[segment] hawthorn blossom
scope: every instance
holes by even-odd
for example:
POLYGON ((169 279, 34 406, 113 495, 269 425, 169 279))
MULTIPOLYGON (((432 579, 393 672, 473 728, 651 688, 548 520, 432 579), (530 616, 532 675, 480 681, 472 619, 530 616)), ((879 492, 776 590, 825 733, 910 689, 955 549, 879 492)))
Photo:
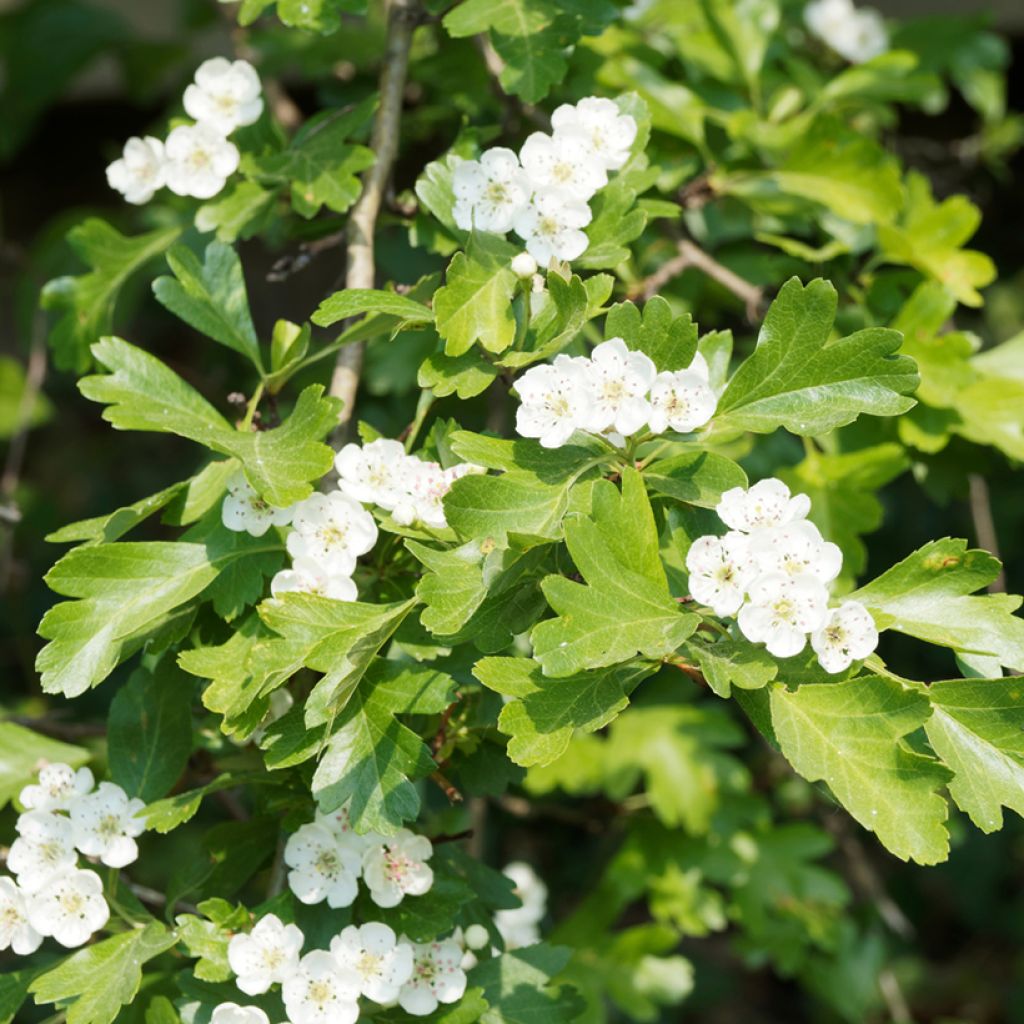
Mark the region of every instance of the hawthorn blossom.
POLYGON ((524 251, 516 255, 511 261, 510 266, 514 274, 518 277, 524 279, 532 279, 537 272, 538 268, 537 262, 529 253, 524 251))
POLYGON ((27 955, 33 953, 42 943, 42 935, 30 925, 28 914, 28 897, 11 878, 0 877, 0 952, 9 948, 17 955, 27 955))
POLYGON ((175 127, 169 134, 164 146, 166 162, 166 185, 174 194, 202 199, 210 199, 222 190, 228 177, 237 170, 240 159, 238 148, 214 128, 205 123, 175 127))
POLYGON ((147 203, 166 182, 166 165, 164 145, 160 140, 150 136, 129 138, 123 148, 122 156, 107 166, 106 171, 107 182, 111 188, 121 193, 127 202, 136 205, 147 203))
POLYGON ((282 997, 290 1024, 353 1024, 359 1017, 358 999, 360 990, 360 977, 353 969, 342 966, 331 953, 324 950, 315 950, 302 957, 297 970, 282 985, 282 997))
POLYGON ((287 539, 287 550, 294 559, 307 558, 317 563, 325 573, 332 575, 350 575, 356 566, 356 557, 370 551, 377 540, 378 530, 373 518, 357 501, 337 490, 329 494, 316 493, 294 506, 293 529, 287 539))
POLYGON ((186 88, 183 97, 183 105, 189 116, 226 136, 239 127, 254 123, 263 111, 260 79, 254 67, 245 60, 230 61, 220 56, 205 60, 196 71, 193 83, 186 88))
POLYGON ((230 939, 227 954, 229 966, 235 974, 237 987, 250 996, 266 993, 272 984, 285 982, 298 968, 299 958, 304 940, 303 932, 294 924, 284 924, 276 915, 268 914, 261 918, 250 932, 237 934, 230 939))
POLYGON ((822 628, 811 635, 811 644, 822 667, 827 671, 834 674, 844 671, 855 661, 868 657, 876 649, 878 642, 878 631, 873 618, 866 608, 857 601, 845 601, 839 607, 832 610, 822 628))
POLYGON ((400 989, 411 977, 413 970, 413 948, 408 942, 399 942, 393 930, 385 924, 372 922, 360 926, 350 925, 331 941, 330 952, 341 966, 354 972, 359 980, 360 994, 378 1003, 393 1004, 398 998, 400 989))
POLYGON ((751 553, 749 537, 732 530, 721 537, 707 536, 696 538, 686 555, 690 593, 696 600, 710 607, 717 616, 734 616, 742 605, 749 585, 757 574, 757 568, 751 553))
POLYGON ((656 367, 646 354, 629 350, 622 338, 611 338, 595 347, 585 374, 589 396, 589 407, 586 420, 588 428, 596 433, 611 429, 627 437, 638 431, 647 423, 651 413, 651 406, 646 396, 657 375, 656 367))
POLYGON ((439 1004, 455 1003, 465 992, 467 980, 461 965, 463 951, 457 943, 451 940, 419 944, 412 944, 413 958, 413 970, 411 978, 401 988, 398 998, 399 1005, 407 1012, 415 1016, 425 1016, 433 1012, 439 1004))
POLYGON ((826 584, 835 579, 842 568, 843 557, 840 549, 833 543, 824 541, 817 527, 811 521, 797 520, 786 524, 761 530, 752 536, 751 551, 762 573, 780 573, 792 576, 808 575, 826 584))
POLYGON ((769 478, 757 483, 748 489, 737 487, 724 491, 716 508, 717 513, 724 523, 732 529, 747 533, 767 527, 780 526, 806 517, 810 509, 810 499, 804 494, 791 496, 789 488, 779 479, 769 478))
POLYGON ((40 890, 51 880, 74 868, 77 863, 72 826, 66 817, 49 812, 31 811, 19 816, 15 825, 19 835, 12 844, 7 856, 7 868, 16 876, 19 887, 23 892, 31 894, 40 890))
POLYGON ((520 150, 520 159, 533 190, 556 189, 568 200, 587 201, 601 188, 607 184, 607 175, 604 162, 592 147, 588 134, 579 129, 567 128, 552 135, 536 131, 528 137, 520 150))
POLYGON ((837 53, 852 63, 863 63, 887 51, 889 46, 888 32, 882 15, 876 9, 855 7, 851 0, 815 0, 804 8, 804 20, 810 32, 816 36, 837 53))
POLYGON ((516 217, 525 209, 531 195, 531 182, 514 151, 503 147, 495 147, 484 152, 478 160, 465 160, 454 169, 452 185, 455 200, 453 216, 458 227, 464 230, 479 230, 503 235, 510 230, 516 217))
POLYGON ((368 847, 381 841, 381 837, 375 832, 360 834, 355 831, 350 820, 349 804, 347 803, 332 812, 324 812, 318 808, 315 813, 314 823, 332 834, 338 841, 355 850, 360 854, 360 859, 368 847))
POLYGON ((820 630, 824 625, 828 616, 828 594, 823 584, 809 576, 791 576, 778 573, 761 575, 749 585, 748 602, 739 610, 737 622, 746 639, 756 643, 764 643, 769 653, 782 658, 797 655, 805 648, 807 635, 820 630))
POLYGON ((345 494, 359 502, 375 504, 387 509, 393 508, 404 494, 404 473, 408 457, 403 446, 399 441, 385 438, 381 438, 364 445, 353 443, 347 444, 339 451, 335 459, 335 467, 339 475, 338 488, 345 494))
MULTIPOLYGON (((500 910, 495 913, 494 923, 504 942, 506 949, 522 948, 540 941, 539 925, 547 911, 548 890, 545 884, 530 865, 523 862, 511 862, 501 872, 515 883, 515 894, 521 901, 521 907, 500 910)), ((467 929, 467 945, 469 945, 469 934, 467 929)))
POLYGON ((210 1024, 270 1024, 269 1019, 266 1014, 261 1008, 254 1006, 242 1006, 228 1001, 215 1007, 210 1018, 210 1024))
POLYGON ((717 406, 717 400, 707 381, 706 377, 690 370, 671 372, 665 371, 658 374, 650 388, 650 412, 648 424, 653 433, 662 433, 668 428, 681 433, 691 432, 706 424, 713 416, 717 406))
POLYGON ((291 890, 300 901, 307 904, 316 904, 326 900, 330 907, 336 908, 350 906, 358 892, 357 879, 360 872, 360 855, 358 850, 338 840, 331 832, 319 825, 310 823, 304 825, 289 838, 285 846, 284 861, 290 869, 288 879, 291 890))
POLYGON ((31 897, 28 907, 29 925, 41 935, 53 937, 60 944, 68 948, 81 946, 97 931, 105 925, 109 918, 109 909, 103 894, 103 883, 94 871, 72 869, 53 878, 31 897))
POLYGON ((311 594, 340 601, 355 601, 358 597, 357 585, 348 574, 339 572, 333 573, 326 572, 318 561, 307 557, 298 557, 293 560, 291 568, 279 570, 271 580, 271 592, 274 597, 280 597, 283 593, 295 592, 311 594))
POLYGON ((526 250, 543 268, 549 267, 552 259, 570 261, 582 255, 589 244, 589 239, 582 230, 592 220, 592 213, 586 202, 572 198, 559 189, 537 189, 530 203, 514 219, 513 228, 524 241, 526 250))
POLYGON ((226 485, 227 493, 221 506, 221 516, 223 525, 230 530, 236 532, 246 532, 255 537, 264 536, 271 526, 283 526, 291 523, 294 507, 280 508, 271 505, 261 498, 250 484, 242 472, 238 471, 230 477, 226 485))
POLYGON ((443 501, 454 482, 464 476, 486 473, 485 468, 469 463, 461 463, 444 470, 439 464, 410 457, 407 461, 405 469, 406 479, 406 489, 401 499, 391 511, 393 520, 400 525, 410 525, 417 523, 431 528, 440 529, 448 526, 443 501))
POLYGON ((109 782, 101 782, 97 790, 72 804, 70 814, 75 846, 85 855, 99 858, 102 863, 110 867, 122 868, 137 859, 138 849, 135 838, 145 830, 145 822, 137 815, 145 809, 145 803, 139 798, 129 798, 121 787, 109 782))
POLYGON ((385 837, 364 853, 362 865, 364 881, 370 891, 371 900, 378 906, 386 908, 397 906, 406 895, 422 895, 431 889, 433 882, 433 871, 426 862, 432 857, 433 849, 430 840, 424 836, 415 834, 406 829, 399 829, 393 836, 385 837))
POLYGON ((27 810, 46 811, 67 810, 75 799, 86 794, 92 790, 94 783, 94 776, 88 767, 82 767, 76 771, 65 763, 51 763, 40 769, 38 783, 25 786, 19 796, 20 803, 27 810))
POLYGON ((576 430, 584 425, 589 408, 586 372, 587 360, 558 355, 552 364, 535 365, 515 382, 521 402, 516 414, 516 429, 521 436, 538 439, 543 448, 557 448, 565 444, 576 430))
POLYGON ((624 166, 637 135, 637 124, 632 116, 621 113, 616 103, 610 99, 591 96, 580 100, 576 105, 564 104, 556 108, 552 116, 552 126, 556 137, 564 133, 581 133, 587 140, 596 156, 607 170, 618 170, 624 166))

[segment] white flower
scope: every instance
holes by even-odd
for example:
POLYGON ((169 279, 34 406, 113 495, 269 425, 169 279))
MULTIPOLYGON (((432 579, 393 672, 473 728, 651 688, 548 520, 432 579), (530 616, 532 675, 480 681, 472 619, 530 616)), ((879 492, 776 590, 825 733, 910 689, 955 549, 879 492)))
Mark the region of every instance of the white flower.
POLYGON ((228 944, 227 961, 235 974, 237 987, 250 996, 266 993, 272 984, 285 982, 297 969, 304 938, 302 931, 294 924, 284 925, 276 915, 268 914, 260 919, 249 934, 241 933, 233 936, 228 944))
POLYGON ((759 482, 746 490, 740 487, 733 488, 724 492, 715 510, 724 523, 732 529, 747 532, 785 524, 805 518, 810 509, 810 499, 802 494, 791 497, 789 489, 783 482, 775 478, 769 478, 759 482))
POLYGON ((811 521, 797 520, 787 524, 758 531, 751 536, 751 550, 762 573, 781 573, 792 576, 809 575, 826 584, 835 579, 842 567, 843 555, 837 545, 824 541, 817 527, 811 521))
POLYGON ((266 1014, 261 1008, 254 1006, 242 1006, 228 1001, 215 1007, 210 1018, 210 1024, 269 1024, 269 1019, 266 1014))
POLYGON ((291 890, 302 903, 315 904, 326 900, 329 906, 337 908, 351 905, 357 894, 357 880, 360 870, 359 851, 340 841, 329 831, 317 824, 305 824, 289 838, 285 846, 284 861, 291 870, 288 879, 291 890))
POLYGON ((888 34, 884 20, 879 12, 870 8, 857 9, 850 0, 816 0, 805 7, 804 19, 808 29, 841 56, 853 63, 862 63, 887 51, 889 44, 888 34))
POLYGON ((593 149, 588 135, 580 129, 566 128, 552 136, 536 131, 528 137, 520 151, 520 159, 534 190, 559 189, 567 198, 585 202, 608 182, 604 161, 593 149))
POLYGON ((74 869, 52 879, 30 899, 28 910, 30 926, 39 934, 52 937, 63 946, 70 948, 83 945, 92 935, 106 924, 109 918, 109 909, 103 895, 103 886, 100 877, 94 871, 74 869))
POLYGON ((275 598, 289 592, 305 593, 342 601, 356 601, 358 596, 358 591, 355 583, 347 573, 327 573, 320 564, 309 557, 298 557, 293 560, 292 568, 278 571, 271 580, 271 593, 275 598))
POLYGON ((510 266, 514 274, 518 277, 525 279, 531 278, 537 273, 538 267, 536 260, 528 253, 524 251, 516 255, 512 260, 510 266))
POLYGON ((246 532, 255 537, 263 536, 271 526, 284 526, 291 522, 294 507, 280 508, 274 507, 263 500, 250 485, 243 473, 239 470, 227 482, 227 493, 223 501, 221 511, 222 525, 235 532, 246 532))
POLYGON ((582 230, 592 220, 592 213, 586 202, 574 199, 559 189, 538 189, 527 207, 516 216, 513 226, 517 234, 524 240, 526 251, 543 267, 548 267, 552 259, 571 261, 584 253, 590 241, 582 230))
POLYGON ((400 525, 409 525, 417 523, 433 528, 445 528, 447 524, 443 503, 443 499, 457 479, 467 475, 486 473, 485 468, 469 463, 461 463, 444 470, 438 463, 425 461, 412 457, 407 460, 405 467, 405 493, 391 511, 393 520, 400 525))
POLYGON ((515 894, 523 904, 518 908, 498 910, 494 917, 494 924, 504 940, 506 949, 514 949, 532 945, 540 940, 539 923, 546 914, 548 891, 546 886, 531 866, 523 862, 512 862, 503 868, 503 874, 515 882, 515 894))
POLYGON ((556 137, 563 133, 582 133, 605 168, 609 170, 618 170, 627 162, 630 149, 637 136, 637 124, 633 117, 621 113, 617 105, 610 99, 590 96, 580 100, 575 106, 567 104, 559 106, 552 115, 552 125, 556 137))
POLYGON ((763 642, 770 653, 777 657, 789 657, 800 653, 805 647, 807 635, 821 629, 828 615, 828 594, 823 584, 811 577, 768 574, 756 578, 748 588, 748 602, 739 611, 737 623, 745 637, 752 642, 763 642))
POLYGON ((75 846, 85 855, 99 858, 102 863, 110 867, 121 868, 134 861, 139 854, 135 838, 145 830, 145 823, 137 814, 145 809, 145 803, 139 798, 129 798, 121 787, 109 782, 102 782, 94 793, 80 799, 71 806, 70 813, 75 846))
POLYGON ((431 858, 433 851, 431 841, 424 836, 414 834, 406 829, 399 829, 395 835, 384 838, 365 852, 363 859, 363 879, 370 891, 371 898, 377 906, 387 908, 397 906, 406 895, 422 895, 429 891, 433 883, 433 871, 425 862, 431 858))
POLYGON ((356 566, 356 557, 370 551, 377 540, 378 530, 373 517, 355 500, 339 492, 327 494, 315 493, 294 507, 293 528, 287 539, 287 550, 295 559, 307 558, 319 564, 322 571, 331 575, 350 575, 356 566))
POLYGON ((400 442, 390 439, 381 438, 363 446, 353 443, 345 445, 338 453, 335 459, 335 467, 339 475, 338 487, 340 491, 359 502, 375 504, 390 510, 398 503, 404 492, 404 475, 409 458, 400 442))
POLYGON ((622 338, 612 338, 598 345, 593 351, 586 375, 590 398, 587 425, 592 432, 612 430, 625 436, 631 435, 646 425, 651 414, 651 406, 646 396, 657 375, 655 364, 643 353, 629 350, 622 338))
POLYGON ((743 603, 747 588, 757 574, 756 565, 751 554, 749 538, 735 530, 721 537, 707 536, 696 538, 686 555, 690 593, 698 601, 708 606, 719 616, 734 616, 743 603))
POLYGON ((589 410, 589 404, 586 373, 587 360, 558 355, 552 364, 543 364, 531 368, 515 382, 521 402, 516 414, 516 430, 523 437, 538 438, 542 448, 557 448, 567 443, 574 431, 583 427, 589 410))
POLYGON ((160 140, 147 136, 129 138, 124 147, 122 157, 112 162, 106 169, 106 175, 109 186, 122 194, 127 202, 137 205, 147 203, 166 182, 166 167, 164 145, 160 140))
POLYGON ((440 942, 413 944, 413 975, 402 988, 398 997, 399 1005, 407 1012, 415 1016, 424 1016, 433 1012, 439 1003, 450 1004, 461 998, 465 991, 467 978, 461 967, 463 951, 455 941, 448 940, 440 942))
POLYGON ((503 235, 512 228, 514 219, 527 205, 531 192, 530 180, 513 151, 502 147, 495 147, 483 153, 478 161, 465 160, 454 169, 452 185, 455 202, 452 212, 457 226, 464 230, 474 229, 503 235))
POLYGON ((650 408, 649 427, 655 433, 662 433, 668 428, 683 433, 692 431, 706 424, 714 414, 717 406, 717 400, 706 379, 690 369, 673 372, 664 371, 658 374, 650 390, 650 408))
POLYGON ((27 893, 36 893, 51 880, 73 869, 77 863, 72 826, 66 817, 48 812, 30 811, 19 816, 16 825, 19 836, 12 844, 7 857, 7 867, 17 878, 20 888, 27 893))
POLYGON ((811 644, 822 667, 830 673, 838 673, 849 667, 853 661, 868 657, 876 648, 878 643, 878 631, 872 616, 864 606, 855 601, 845 601, 837 608, 832 610, 823 627, 811 635, 811 644))
POLYGON ((391 1005, 397 1000, 400 988, 410 979, 413 969, 413 950, 408 942, 398 942, 393 930, 385 924, 372 922, 360 926, 350 925, 331 941, 330 952, 342 967, 351 970, 358 976, 361 994, 378 1003, 391 1005))
POLYGON ((297 971, 283 983, 282 996, 290 1024, 353 1024, 359 1017, 358 1000, 360 988, 360 978, 353 970, 341 966, 331 954, 324 950, 315 950, 302 957, 297 971))
POLYGON ((11 878, 1 877, 0 882, 0 952, 9 948, 17 955, 27 955, 33 953, 40 946, 43 936, 30 925, 28 917, 27 897, 11 878))
POLYGON ((238 149, 214 128, 204 124, 178 126, 170 132, 164 147, 166 160, 166 185, 174 194, 204 199, 210 199, 222 190, 228 177, 238 168, 240 157, 238 149))
POLYGON ((93 774, 88 767, 82 767, 76 771, 66 764, 60 763, 53 763, 45 766, 40 770, 38 784, 31 784, 23 788, 19 797, 20 804, 28 810, 47 811, 66 810, 77 797, 84 795, 93 789, 94 782, 93 774))
POLYGON ((204 123, 225 136, 239 127, 255 123, 263 109, 260 79, 254 67, 245 60, 230 61, 223 57, 214 57, 203 62, 196 71, 194 83, 189 85, 184 92, 183 103, 186 112, 198 122, 204 123))
POLYGON ((349 806, 347 803, 335 811, 326 813, 318 808, 315 813, 314 823, 329 832, 341 843, 358 852, 361 861, 362 856, 369 847, 382 841, 382 837, 373 831, 362 834, 355 832, 350 819, 349 806))

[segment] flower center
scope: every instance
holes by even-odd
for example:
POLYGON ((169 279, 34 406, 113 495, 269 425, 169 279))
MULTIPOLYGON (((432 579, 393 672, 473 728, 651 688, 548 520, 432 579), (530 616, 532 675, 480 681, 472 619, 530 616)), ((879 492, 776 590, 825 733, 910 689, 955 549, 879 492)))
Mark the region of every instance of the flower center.
POLYGON ((20 926, 23 921, 23 916, 18 909, 13 903, 9 903, 0 910, 0 929, 7 930, 12 930, 20 926))
POLYGON ((321 527, 317 533, 318 538, 325 549, 329 549, 333 547, 344 547, 346 542, 347 529, 342 527, 335 523, 331 523, 321 527))
POLYGON ((211 163, 210 155, 206 150, 196 147, 190 154, 188 162, 194 172, 202 172, 208 169, 211 163))
POLYGON ((283 964, 285 957, 283 951, 274 947, 264 949, 263 958, 265 969, 269 971, 274 971, 283 964))
POLYGON ((432 985, 438 973, 436 964, 431 957, 416 960, 414 972, 416 979, 422 983, 432 985))
POLYGON ((311 982, 308 988, 308 1000, 321 1008, 334 1001, 334 996, 333 988, 328 981, 319 980, 311 982))
POLYGON ((397 884, 401 884, 405 876, 412 867, 412 862, 403 854, 398 852, 390 851, 385 855, 385 873, 389 880, 397 884))
POLYGON ((357 971, 363 979, 369 979, 379 973, 382 958, 369 952, 364 951, 355 966, 357 971))
POLYGON ((97 826, 97 832, 103 838, 108 840, 117 837, 121 832, 120 817, 114 814, 108 814, 101 818, 97 826))
POLYGON ((62 910, 69 915, 77 915, 81 914, 85 907, 86 902, 84 897, 74 890, 63 893, 58 900, 62 910))
POLYGON ((552 236, 559 234, 561 230, 561 226, 558 220, 552 216, 542 216, 539 220, 537 230, 539 235, 552 236))
POLYGON ((502 205, 508 202, 509 197, 507 189, 504 183, 492 180, 488 184, 485 194, 486 200, 492 204, 497 205, 502 205))
POLYGON ((571 182, 574 177, 574 170, 573 165, 565 161, 559 161, 554 164, 552 171, 552 178, 559 184, 565 184, 571 182))
POLYGON ((336 874, 338 870, 339 864, 337 856, 333 851, 327 850, 322 850, 316 860, 315 865, 316 870, 323 875, 332 876, 336 874))
POLYGON ((64 852, 64 847, 59 841, 42 842, 38 847, 41 859, 48 864, 55 864, 60 861, 64 852))

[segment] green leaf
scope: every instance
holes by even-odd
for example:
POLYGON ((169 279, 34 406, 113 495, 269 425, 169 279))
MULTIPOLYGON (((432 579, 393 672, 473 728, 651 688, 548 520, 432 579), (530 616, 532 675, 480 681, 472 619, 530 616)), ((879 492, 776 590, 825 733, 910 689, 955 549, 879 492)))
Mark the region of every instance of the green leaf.
POLYGON ((778 674, 778 666, 774 659, 762 648, 741 639, 724 638, 714 643, 705 643, 692 640, 685 645, 684 652, 700 669, 711 689, 719 696, 725 698, 729 697, 733 686, 743 690, 753 690, 766 686, 778 674))
POLYGON ((436 291, 434 298, 437 330, 445 342, 446 355, 457 357, 469 351, 477 342, 488 351, 499 353, 510 347, 515 337, 516 323, 511 304, 518 280, 510 267, 510 258, 516 254, 511 246, 501 238, 473 233, 465 252, 456 253, 448 267, 445 285, 436 291))
POLYGON ((159 277, 153 284, 154 294, 161 304, 198 331, 247 357, 262 374, 263 368, 259 342, 251 316, 242 265, 233 248, 215 240, 207 246, 203 264, 187 246, 175 246, 167 255, 167 260, 175 277, 159 277))
POLYGON ((38 629, 41 636, 50 641, 40 652, 36 662, 45 692, 76 696, 101 682, 121 662, 143 646, 149 636, 162 625, 167 614, 201 594, 233 560, 281 547, 276 540, 250 538, 244 545, 221 549, 215 543, 125 542, 78 547, 64 556, 46 576, 46 583, 60 595, 77 599, 56 604, 45 615, 38 629))
POLYGON ((61 369, 82 373, 90 367, 90 348, 99 338, 112 330, 116 302, 122 287, 128 279, 148 262, 166 250, 181 233, 178 227, 161 228, 137 237, 126 237, 101 219, 89 218, 68 232, 68 242, 80 258, 92 269, 82 276, 59 278, 49 282, 43 290, 42 301, 44 307, 63 314, 49 335, 56 365, 61 369))
POLYGON ((594 518, 570 517, 565 524, 566 544, 585 585, 560 576, 547 576, 542 586, 546 598, 559 617, 538 623, 532 633, 535 657, 549 676, 569 676, 580 671, 623 663, 639 654, 656 659, 673 652, 696 628, 700 617, 681 611, 671 596, 660 560, 657 530, 641 476, 628 468, 623 474, 621 495, 612 483, 600 480, 593 488, 594 518))
POLYGON ((641 235, 647 223, 648 216, 644 209, 636 205, 637 192, 620 173, 592 199, 593 218, 585 230, 589 240, 588 249, 574 262, 578 266, 591 269, 616 268, 631 257, 631 252, 627 245, 641 235))
POLYGON ((140 815, 146 822, 147 829, 164 835, 190 820, 198 811, 204 797, 212 793, 236 787, 245 782, 253 783, 263 777, 246 777, 229 773, 220 776, 201 787, 176 794, 150 804, 140 815))
POLYGON ((1024 667, 1024 620, 1013 614, 1023 602, 1020 596, 1004 594, 970 596, 996 579, 1001 567, 997 559, 985 551, 967 549, 967 541, 946 538, 929 543, 850 596, 868 607, 880 629, 890 629, 913 636, 931 643, 967 653, 992 656, 1011 669, 1024 667))
POLYGON ((380 313, 396 317, 405 323, 416 324, 431 323, 435 316, 430 308, 412 299, 393 291, 369 289, 349 289, 333 293, 323 301, 311 318, 314 323, 326 327, 344 319, 366 313, 380 313))
MULTIPOLYGON (((361 185, 358 175, 374 163, 374 152, 367 147, 348 142, 352 135, 361 131, 371 121, 378 99, 374 96, 352 109, 344 112, 328 111, 307 121, 292 140, 288 149, 281 153, 249 157, 242 168, 259 177, 290 185, 293 209, 302 217, 311 218, 324 206, 337 213, 346 213, 359 196, 361 185)), ((294 7, 311 6, 300 0, 294 7)))
POLYGON ((0 722, 0 809, 18 795, 23 787, 35 781, 40 767, 47 763, 66 763, 75 769, 83 765, 89 760, 88 750, 47 737, 11 722, 0 722))
POLYGON ((913 400, 905 396, 917 387, 918 377, 912 360, 895 354, 900 345, 900 334, 884 328, 869 328, 830 342, 829 337, 838 301, 834 286, 820 278, 805 286, 794 278, 784 285, 766 315, 754 353, 738 367, 720 400, 714 422, 717 431, 746 430, 767 434, 780 426, 798 435, 821 434, 851 422, 863 413, 881 416, 897 415, 913 407, 913 400))
POLYGON ((675 316, 668 302, 660 296, 655 296, 645 303, 642 314, 632 302, 623 302, 615 305, 609 310, 605 325, 605 335, 622 337, 630 349, 643 352, 650 357, 659 371, 674 371, 687 368, 692 362, 697 351, 698 331, 691 315, 675 316))
POLYGON ((31 982, 45 969, 41 966, 24 968, 16 971, 0 974, 0 1024, 14 1024, 18 1013, 28 996, 31 982))
POLYGON ((323 387, 311 384, 300 395, 293 412, 282 425, 271 430, 247 432, 235 430, 220 413, 160 360, 118 338, 107 338, 92 347, 95 357, 110 373, 85 377, 78 384, 85 397, 108 404, 102 415, 117 429, 144 430, 177 434, 239 460, 251 485, 269 503, 283 508, 310 495, 313 482, 330 469, 334 451, 320 441, 336 426, 340 403, 337 399, 322 397, 323 387))
POLYGON ((356 829, 391 834, 406 821, 417 818, 421 800, 412 781, 431 773, 436 766, 423 740, 395 717, 403 713, 430 714, 442 712, 453 700, 454 680, 446 674, 425 666, 407 665, 378 659, 352 694, 334 722, 331 737, 313 779, 313 792, 320 806, 329 812, 350 800, 349 812, 356 829))
POLYGON ((247 239, 257 232, 267 219, 264 215, 269 211, 277 193, 277 189, 266 189, 251 180, 242 180, 231 183, 215 200, 206 202, 196 210, 195 225, 197 230, 203 233, 214 231, 219 242, 232 243, 240 238, 247 239))
POLYGON ((689 452, 653 462, 643 472, 644 481, 656 493, 700 507, 715 508, 725 490, 735 487, 747 487, 747 477, 741 467, 731 459, 711 451, 702 450, 689 452))
POLYGON ((1015 677, 994 679, 966 679, 932 683, 926 690, 932 705, 932 714, 924 726, 930 745, 956 775, 949 783, 949 791, 958 806, 968 814, 975 825, 988 834, 1003 826, 1002 806, 1024 816, 1024 678, 1015 677))
POLYGON ((180 777, 186 766, 192 749, 191 699, 193 684, 170 659, 164 659, 154 669, 138 668, 119 690, 111 703, 108 718, 108 759, 111 778, 130 795, 149 803, 169 792, 180 777))
POLYGON ((489 1007, 480 1019, 483 1024, 564 1024, 580 1015, 586 1006, 570 986, 553 987, 550 980, 568 965, 570 951, 564 948, 538 944, 484 960, 469 973, 469 985, 482 987, 489 1007))
POLYGON ((125 931, 76 952, 56 967, 36 979, 30 987, 37 1003, 69 1003, 66 1013, 67 1024, 111 1024, 122 1007, 132 1002, 142 982, 142 965, 172 947, 177 941, 177 936, 155 920, 144 928, 125 931))
POLYGON ((940 763, 908 749, 901 741, 924 724, 932 711, 927 696, 907 690, 893 679, 867 675, 839 683, 800 686, 794 693, 777 684, 770 689, 772 723, 782 752, 800 775, 813 782, 823 780, 853 817, 898 858, 925 864, 936 864, 948 857, 947 804, 938 791, 952 776, 940 763))
POLYGON ((461 399, 472 398, 486 390, 499 375, 499 368, 482 356, 478 350, 474 349, 457 357, 451 357, 440 351, 431 354, 420 366, 417 381, 421 388, 431 389, 437 397, 445 397, 454 393, 461 399))
POLYGON ((513 699, 504 705, 497 723, 500 731, 509 736, 508 756, 516 763, 527 767, 550 764, 564 753, 575 730, 587 733, 604 727, 626 708, 630 692, 655 669, 646 665, 621 665, 554 679, 545 676, 537 662, 527 658, 507 657, 491 657, 477 661, 472 673, 488 688, 513 699))

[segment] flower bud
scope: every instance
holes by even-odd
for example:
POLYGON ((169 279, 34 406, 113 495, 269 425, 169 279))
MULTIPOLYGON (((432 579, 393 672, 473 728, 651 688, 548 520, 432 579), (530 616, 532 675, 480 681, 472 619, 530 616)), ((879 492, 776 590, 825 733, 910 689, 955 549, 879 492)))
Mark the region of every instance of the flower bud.
POLYGON ((524 251, 518 254, 511 262, 511 269, 520 278, 529 278, 537 272, 538 266, 537 262, 529 253, 524 251))
POLYGON ((468 949, 477 950, 486 947, 490 942, 489 934, 486 928, 479 924, 472 924, 466 928, 464 935, 465 944, 468 949))

